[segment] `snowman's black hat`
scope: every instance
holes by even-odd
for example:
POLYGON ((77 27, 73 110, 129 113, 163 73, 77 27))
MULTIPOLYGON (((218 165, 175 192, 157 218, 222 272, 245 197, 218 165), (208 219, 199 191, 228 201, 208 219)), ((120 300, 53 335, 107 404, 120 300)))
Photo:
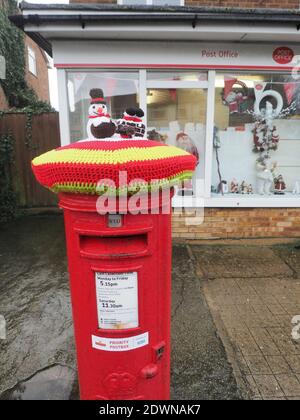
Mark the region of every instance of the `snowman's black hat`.
POLYGON ((130 116, 135 117, 141 118, 144 117, 144 112, 141 108, 137 107, 129 107, 131 108, 127 108, 125 112, 130 116))
POLYGON ((106 102, 104 98, 104 94, 102 89, 97 88, 93 88, 92 90, 91 88, 89 95, 90 93, 91 99, 91 104, 106 104, 106 102))

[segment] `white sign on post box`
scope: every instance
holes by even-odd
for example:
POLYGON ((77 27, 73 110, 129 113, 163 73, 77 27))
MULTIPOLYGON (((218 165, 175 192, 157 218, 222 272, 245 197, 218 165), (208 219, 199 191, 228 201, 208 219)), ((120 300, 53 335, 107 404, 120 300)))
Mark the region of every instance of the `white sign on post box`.
POLYGON ((104 329, 125 329, 138 327, 139 322, 138 315, 138 295, 137 272, 117 273, 104 273, 96 272, 96 294, 97 300, 98 322, 99 328, 104 329))
POLYGON ((113 338, 101 337, 92 335, 92 346, 94 349, 106 351, 115 351, 119 352, 137 349, 145 346, 149 344, 149 333, 147 332, 132 337, 118 338, 113 338))

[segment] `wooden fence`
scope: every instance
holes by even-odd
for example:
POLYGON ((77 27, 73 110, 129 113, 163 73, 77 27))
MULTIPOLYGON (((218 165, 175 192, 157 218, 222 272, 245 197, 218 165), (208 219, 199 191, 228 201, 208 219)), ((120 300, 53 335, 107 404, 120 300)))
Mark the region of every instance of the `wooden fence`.
POLYGON ((27 119, 26 114, 14 113, 16 114, 6 114, 0 118, 0 135, 10 132, 14 136, 15 144, 14 161, 12 167, 12 174, 14 189, 17 194, 19 207, 23 208, 50 207, 57 205, 57 196, 38 184, 33 175, 31 168, 31 162, 33 158, 60 145, 60 137, 59 130, 58 113, 50 113, 34 116, 32 122, 32 137, 29 143, 26 138, 26 123, 27 119))

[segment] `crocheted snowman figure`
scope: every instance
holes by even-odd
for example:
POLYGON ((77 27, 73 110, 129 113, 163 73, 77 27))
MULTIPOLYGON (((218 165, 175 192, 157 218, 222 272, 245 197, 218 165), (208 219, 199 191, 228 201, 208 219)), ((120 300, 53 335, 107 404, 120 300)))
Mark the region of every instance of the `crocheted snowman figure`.
POLYGON ((93 140, 107 138, 112 137, 116 130, 116 125, 112 120, 110 114, 108 114, 107 109, 106 101, 105 101, 102 89, 91 89, 90 93, 91 99, 91 103, 89 107, 89 117, 87 127, 88 140, 93 140))
POLYGON ((146 129, 145 125, 143 122, 144 113, 142 109, 138 107, 130 107, 125 110, 122 117, 117 122, 117 132, 123 139, 130 138, 144 138, 146 129))

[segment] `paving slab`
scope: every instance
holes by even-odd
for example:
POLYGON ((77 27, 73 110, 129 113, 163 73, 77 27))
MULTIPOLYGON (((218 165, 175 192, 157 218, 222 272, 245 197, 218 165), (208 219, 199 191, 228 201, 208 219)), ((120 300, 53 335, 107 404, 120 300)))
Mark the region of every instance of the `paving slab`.
POLYGON ((198 272, 198 276, 210 279, 217 278, 229 279, 240 278, 287 277, 292 277, 294 274, 293 270, 281 259, 279 258, 273 250, 267 247, 259 246, 215 246, 192 246, 192 251, 197 261, 198 272))
POLYGON ((300 357, 296 355, 286 355, 285 358, 291 369, 294 373, 299 374, 298 377, 299 379, 300 377, 300 357))
POLYGON ((172 323, 172 375, 173 379, 172 394, 174 399, 239 399, 241 395, 238 390, 234 377, 223 346, 219 337, 217 336, 215 326, 208 307, 205 301, 200 284, 196 277, 192 261, 185 246, 174 246, 173 251, 173 300, 172 323))
POLYGON ((257 386, 262 397, 265 398, 265 397, 272 398, 284 397, 285 396, 278 382, 275 377, 276 376, 270 375, 266 375, 260 374, 262 375, 253 375, 253 378, 257 386))
POLYGON ((292 246, 274 246, 273 249, 276 254, 292 269, 296 278, 300 278, 300 245, 299 243, 292 246))
POLYGON ((266 359, 269 366, 273 374, 277 375, 282 374, 290 374, 291 372, 291 368, 288 363, 286 359, 282 356, 269 356, 265 355, 266 359))
POLYGON ((250 391, 251 399, 286 399, 299 396, 299 379, 298 374, 300 363, 300 340, 292 340, 292 317, 300 313, 300 308, 297 302, 298 279, 292 277, 282 278, 258 278, 233 278, 229 279, 219 278, 211 280, 206 279, 202 280, 204 293, 227 351, 237 363, 236 378, 240 375, 245 378, 250 391), (226 304, 223 306, 224 296, 226 304))
POLYGON ((298 397, 300 400, 300 383, 296 375, 292 374, 279 374, 275 376, 278 382, 286 397, 298 397))

